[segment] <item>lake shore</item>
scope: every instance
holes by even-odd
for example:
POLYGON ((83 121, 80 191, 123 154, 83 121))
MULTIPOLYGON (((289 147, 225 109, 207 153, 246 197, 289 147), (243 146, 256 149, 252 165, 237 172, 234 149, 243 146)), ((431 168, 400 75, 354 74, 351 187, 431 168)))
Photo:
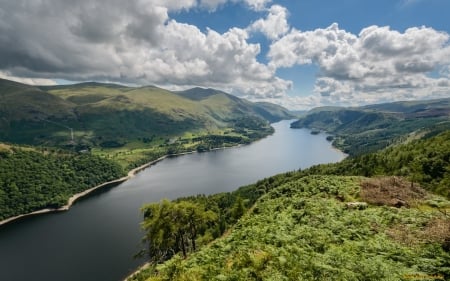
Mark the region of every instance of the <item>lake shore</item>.
MULTIPOLYGON (((19 215, 5 219, 0 222, 0 227, 6 224, 25 217, 33 216, 42 214, 53 213, 68 211, 73 204, 79 199, 86 196, 95 191, 113 184, 119 184, 124 182, 132 178, 138 173, 143 170, 169 157, 173 157, 185 155, 195 153, 199 153, 196 151, 190 151, 181 153, 165 155, 159 158, 144 164, 127 172, 127 175, 121 178, 109 181, 103 183, 81 192, 73 195, 69 198, 67 204, 59 208, 47 208, 39 210, 24 214, 19 215)), ((209 150, 210 151, 232 148, 240 147, 241 144, 235 146, 214 148, 209 150)))
POLYGON ((73 195, 68 199, 67 204, 59 208, 47 208, 39 210, 24 214, 19 215, 5 219, 0 222, 0 226, 19 219, 21 218, 43 214, 61 212, 68 211, 73 204, 79 199, 86 196, 91 193, 97 190, 113 184, 119 184, 124 182, 128 180, 144 169, 158 162, 163 160, 168 157, 173 155, 166 155, 154 160, 140 166, 129 171, 126 176, 100 184, 91 188, 81 192, 73 195))

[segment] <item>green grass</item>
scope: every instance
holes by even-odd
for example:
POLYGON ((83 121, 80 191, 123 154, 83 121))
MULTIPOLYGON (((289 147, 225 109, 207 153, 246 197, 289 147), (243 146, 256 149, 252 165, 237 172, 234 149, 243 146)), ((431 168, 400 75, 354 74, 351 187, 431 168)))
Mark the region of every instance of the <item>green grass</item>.
POLYGON ((322 130, 334 135, 334 146, 353 156, 373 152, 409 139, 411 134, 421 135, 434 134, 450 129, 450 121, 449 117, 450 109, 450 99, 441 99, 441 100, 406 102, 401 102, 367 106, 354 108, 320 108, 312 110, 307 114, 291 125, 294 128, 300 128, 304 127, 322 130))
POLYGON ((364 210, 347 209, 345 202, 341 202, 338 198, 358 198, 360 183, 364 177, 309 176, 287 182, 270 191, 259 199, 251 210, 239 220, 229 233, 185 259, 176 256, 170 260, 146 271, 153 277, 136 277, 135 280, 325 280, 406 280, 412 275, 429 276, 433 275, 448 278, 450 274, 450 254, 442 248, 443 243, 438 236, 427 235, 433 228, 436 222, 442 223, 449 219, 437 209, 430 207, 425 211, 415 208, 395 208, 383 206, 371 206, 364 210), (408 244, 400 239, 407 234, 415 237, 414 243, 408 244), (401 231, 407 225, 408 233, 401 231))
MULTIPOLYGON (((133 161, 142 161, 159 149, 160 143, 149 140, 178 138, 189 133, 198 136, 221 134, 224 130, 238 135, 247 140, 252 140, 265 136, 270 133, 267 129, 268 122, 292 117, 283 107, 267 104, 256 104, 216 90, 195 88, 184 92, 173 92, 153 86, 139 87, 127 87, 113 84, 85 83, 70 85, 35 87, 5 80, 0 81, 0 141, 32 145, 70 148, 77 150, 91 148, 97 151, 107 147, 118 148, 108 154, 120 160, 122 165, 132 165, 133 161), (70 127, 74 130, 75 146, 70 147, 71 139, 70 127), (244 126, 251 124, 251 128, 240 128, 241 120, 246 120, 244 126), (149 142, 157 146, 150 147, 149 142)), ((185 147, 181 150, 186 151, 190 147, 185 147)))
POLYGON ((254 184, 242 187, 230 193, 180 198, 177 202, 187 200, 217 214, 219 222, 204 231, 198 241, 204 248, 185 259, 175 256, 163 264, 153 265, 134 276, 131 280, 363 280, 408 280, 415 276, 427 281, 431 275, 446 280, 450 278, 450 200, 438 195, 449 196, 450 133, 447 131, 438 135, 414 140, 373 153, 345 159, 339 163, 319 165, 303 170, 285 173, 261 180, 254 184), (360 210, 347 208, 347 202, 367 202, 369 207, 360 210), (243 217, 237 216, 235 211, 238 201, 244 202, 245 209, 250 210, 243 217), (207 243, 224 233, 222 237, 208 244, 207 243), (367 178, 358 175, 374 177, 367 178), (382 175, 395 175, 388 177, 382 175))

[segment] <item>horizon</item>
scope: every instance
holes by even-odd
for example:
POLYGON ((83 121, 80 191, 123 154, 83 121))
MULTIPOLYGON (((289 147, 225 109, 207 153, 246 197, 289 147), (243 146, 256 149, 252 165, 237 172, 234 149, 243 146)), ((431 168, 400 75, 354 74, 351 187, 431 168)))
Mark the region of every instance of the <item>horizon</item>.
POLYGON ((426 100, 450 97, 450 22, 445 13, 450 7, 450 3, 443 0, 425 0, 365 1, 347 0, 339 3, 329 0, 316 1, 306 0, 292 2, 285 0, 227 0, 175 1, 145 0, 128 3, 97 1, 60 2, 55 0, 37 3, 30 0, 10 2, 0 0, 0 31, 2 35, 0 47, 0 78, 35 85, 60 85, 92 82, 141 87, 151 85, 170 90, 184 90, 197 87, 215 89, 255 102, 269 102, 281 105, 291 110, 303 110, 323 106, 357 106, 398 101, 426 100))
MULTIPOLYGON (((228 95, 233 95, 229 93, 218 89, 196 86, 177 91, 178 90, 171 90, 155 85, 129 85, 112 82, 108 82, 88 81, 79 82, 71 81, 70 83, 49 85, 30 84, 18 81, 7 79, 0 77, 0 80, 10 81, 30 86, 39 87, 54 87, 67 86, 69 87, 74 85, 91 84, 107 85, 116 86, 139 89, 140 88, 153 87, 172 92, 179 92, 188 91, 193 89, 197 89, 218 91, 228 95)), ((292 109, 279 105, 285 108, 292 112, 307 112, 319 108, 335 107, 348 108, 355 108, 374 105, 378 105, 394 103, 398 103, 428 101, 436 101, 441 100, 450 99, 450 97, 446 97, 440 98, 428 97, 430 98, 422 98, 410 100, 399 100, 388 102, 379 102, 363 104, 354 106, 336 105, 321 105, 309 108, 301 109, 292 109)), ((260 102, 267 102, 266 100, 249 101, 257 103, 260 102)), ((268 102, 270 104, 280 105, 272 102, 268 102)), ((239 97, 247 100, 245 97, 239 97)))

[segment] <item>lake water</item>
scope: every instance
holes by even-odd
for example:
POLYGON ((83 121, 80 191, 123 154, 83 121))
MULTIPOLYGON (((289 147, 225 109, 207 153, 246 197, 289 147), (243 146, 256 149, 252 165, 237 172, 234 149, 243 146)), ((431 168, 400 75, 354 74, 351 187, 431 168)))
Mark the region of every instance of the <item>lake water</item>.
POLYGON ((273 135, 249 145, 204 153, 196 153, 166 159, 146 169, 131 179, 115 187, 80 200, 67 212, 29 217, 0 227, 0 281, 27 281, 31 280, 60 281, 120 281, 144 262, 134 259, 134 255, 141 247, 140 242, 142 235, 139 224, 142 219, 139 209, 144 203, 158 201, 163 198, 173 199, 178 197, 199 194, 210 194, 235 190, 240 186, 253 183, 260 179, 279 173, 306 168, 314 164, 336 162, 344 158, 344 154, 332 148, 330 143, 325 140, 325 135, 311 135, 307 129, 289 129, 290 120, 273 124, 276 131, 273 135))

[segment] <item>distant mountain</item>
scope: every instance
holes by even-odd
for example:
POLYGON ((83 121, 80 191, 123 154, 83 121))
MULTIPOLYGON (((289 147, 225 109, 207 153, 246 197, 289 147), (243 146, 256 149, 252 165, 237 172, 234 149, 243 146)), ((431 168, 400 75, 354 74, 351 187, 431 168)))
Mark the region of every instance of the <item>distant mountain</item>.
POLYGON ((264 120, 271 122, 293 117, 286 109, 276 105, 253 103, 214 89, 195 88, 181 92, 174 92, 152 86, 140 87, 129 87, 120 85, 89 82, 72 85, 44 86, 37 87, 0 79, 0 141, 38 145, 61 145, 71 140, 71 129, 76 139, 90 145, 97 145, 103 142, 112 142, 120 143, 128 140, 150 138, 157 136, 167 137, 176 136, 189 131, 211 131, 222 128, 231 127, 241 118, 264 120))
POLYGON ((334 145, 352 155, 370 152, 386 147, 394 142, 403 141, 417 134, 427 134, 434 135, 442 131, 450 128, 450 99, 432 100, 408 102, 399 102, 347 108, 341 107, 332 107, 316 108, 310 111, 304 116, 297 121, 291 124, 291 128, 300 128, 304 127, 316 130, 321 130, 334 135, 334 145))
POLYGON ((408 101, 398 102, 379 104, 369 105, 361 108, 375 110, 385 112, 401 113, 408 114, 414 114, 422 116, 430 116, 435 115, 450 114, 450 98, 445 99, 441 99, 418 101, 408 101))
POLYGON ((215 95, 220 94, 225 94, 227 93, 221 91, 209 88, 208 89, 197 87, 186 90, 175 92, 177 94, 184 97, 192 100, 199 101, 203 100, 215 95))
POLYGON ((2 123, 9 121, 28 120, 37 120, 52 117, 54 118, 75 117, 71 110, 73 106, 70 102, 41 90, 40 88, 27 85, 7 80, 0 79, 0 119, 2 123))
POLYGON ((211 99, 217 102, 220 98, 227 100, 229 104, 233 104, 237 108, 242 111, 242 110, 262 117, 270 122, 276 122, 285 119, 291 119, 295 117, 295 115, 285 108, 281 106, 265 102, 259 102, 253 103, 248 101, 215 89, 192 88, 181 92, 175 92, 179 95, 195 101, 199 101, 208 106, 212 110, 216 112, 221 111, 221 106, 225 105, 219 102, 215 104, 211 103, 211 99))

